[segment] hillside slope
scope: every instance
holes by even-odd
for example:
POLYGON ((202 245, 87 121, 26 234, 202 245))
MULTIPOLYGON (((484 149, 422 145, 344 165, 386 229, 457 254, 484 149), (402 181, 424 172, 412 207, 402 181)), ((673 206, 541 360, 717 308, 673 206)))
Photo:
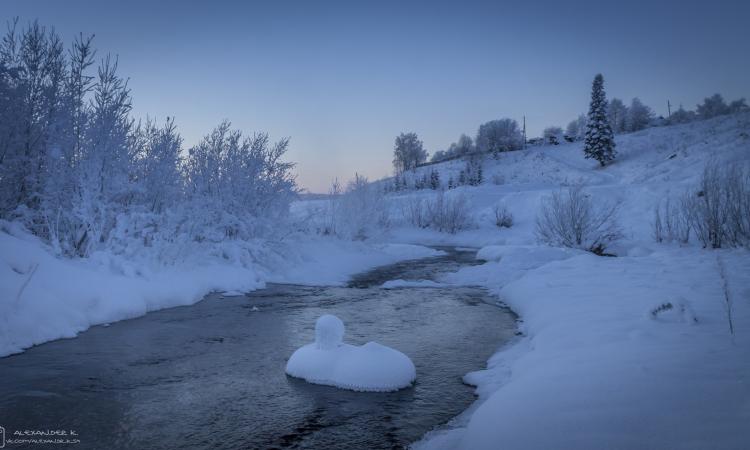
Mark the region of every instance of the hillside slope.
MULTIPOLYGON (((687 190, 695 187, 708 161, 736 164, 750 164, 750 112, 673 126, 653 128, 616 137, 618 155, 614 163, 601 169, 596 161, 584 159, 581 142, 538 147, 486 157, 483 162, 483 183, 478 187, 463 186, 450 190, 447 195, 462 195, 469 203, 481 233, 469 232, 467 236, 473 235, 476 245, 495 242, 526 244, 536 243, 533 228, 541 197, 561 188, 582 182, 597 201, 621 203, 619 218, 627 241, 652 241, 652 226, 655 205, 667 198, 678 198, 687 190), (505 204, 514 216, 516 226, 509 230, 496 230, 492 208, 497 204, 505 204)), ((467 163, 460 159, 421 168, 408 176, 417 179, 436 169, 444 186, 451 177, 456 181, 467 163)), ((392 219, 395 224, 404 223, 399 205, 413 196, 429 198, 434 192, 426 189, 390 195, 396 205, 392 210, 392 219)), ((411 236, 406 229, 396 235, 411 236)), ((389 178, 380 183, 393 183, 389 178)))
MULTIPOLYGON (((442 282, 485 286, 520 315, 522 336, 514 345, 502 349, 491 358, 486 369, 466 375, 465 381, 477 387, 478 401, 469 410, 442 429, 430 433, 414 447, 420 449, 566 449, 637 448, 744 449, 750 442, 750 273, 750 252, 746 249, 705 250, 696 241, 686 245, 655 243, 651 232, 655 205, 669 197, 676 197, 695 187, 707 162, 750 164, 750 113, 676 126, 656 128, 617 137, 618 160, 602 170, 594 161, 584 160, 580 143, 543 147, 505 154, 484 161, 485 184, 455 189, 448 195, 462 195, 474 215, 477 228, 449 236, 425 230, 394 229, 395 238, 410 242, 449 242, 483 247, 478 256, 487 262, 443 277, 442 282), (557 249, 540 245, 533 230, 541 199, 561 187, 583 181, 596 202, 620 202, 618 219, 625 236, 611 249, 619 257, 607 258, 576 250, 557 249), (511 229, 495 228, 492 206, 504 203, 516 219, 511 229)), ((456 161, 435 165, 444 179, 459 172, 465 163, 456 161)), ((395 202, 408 202, 411 197, 432 195, 422 191, 394 196, 395 202)))

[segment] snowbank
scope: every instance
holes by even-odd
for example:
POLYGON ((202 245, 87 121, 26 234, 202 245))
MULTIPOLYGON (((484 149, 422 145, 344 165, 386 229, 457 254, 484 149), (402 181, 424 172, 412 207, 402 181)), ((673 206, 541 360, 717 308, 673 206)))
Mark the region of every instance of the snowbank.
POLYGON ((282 282, 331 285, 344 284, 350 275, 380 265, 407 259, 439 255, 438 251, 421 246, 400 244, 373 244, 309 237, 291 240, 283 245, 264 242, 228 243, 221 247, 199 248, 179 264, 165 265, 148 259, 146 255, 138 260, 105 253, 97 254, 88 259, 71 260, 55 257, 47 246, 15 225, 4 222, 0 224, 0 357, 22 351, 28 347, 59 338, 70 338, 92 326, 140 316, 150 311, 195 303, 212 291, 229 291, 226 296, 263 288, 266 282, 282 282))
POLYGON ((464 269, 448 277, 452 282, 483 283, 520 314, 525 335, 520 344, 507 348, 494 355, 485 370, 468 374, 464 381, 478 386, 479 403, 455 428, 430 434, 417 448, 440 449, 444 448, 483 449, 510 448, 689 448, 740 449, 750 442, 750 387, 750 302, 750 253, 746 250, 709 251, 662 246, 641 256, 606 258, 585 254, 570 254, 567 258, 544 262, 542 257, 550 249, 539 248, 537 264, 492 263, 464 269), (729 332, 725 295, 717 257, 725 268, 735 334, 729 332))
POLYGON ((385 392, 398 390, 410 386, 416 377, 416 370, 411 360, 401 352, 374 342, 369 342, 360 347, 343 343, 344 326, 340 319, 332 315, 322 315, 316 323, 315 342, 301 347, 292 354, 286 366, 286 373, 294 377, 304 379, 311 383, 326 385, 357 391, 385 392))

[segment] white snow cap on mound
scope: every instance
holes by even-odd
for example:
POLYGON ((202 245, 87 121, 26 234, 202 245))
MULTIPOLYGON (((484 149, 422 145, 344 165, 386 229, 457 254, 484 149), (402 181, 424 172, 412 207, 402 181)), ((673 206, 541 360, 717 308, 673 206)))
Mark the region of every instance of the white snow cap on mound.
POLYGON ((291 376, 304 379, 308 382, 358 391, 386 392, 393 391, 410 386, 416 377, 416 369, 411 360, 401 352, 374 342, 369 342, 362 346, 356 346, 343 343, 344 324, 337 316, 327 314, 320 317, 316 323, 316 342, 303 346, 294 352, 287 363, 286 373, 291 376))
POLYGON ((316 322, 315 335, 315 342, 319 350, 332 350, 342 345, 345 328, 343 322, 337 317, 333 315, 327 314, 320 317, 316 322))

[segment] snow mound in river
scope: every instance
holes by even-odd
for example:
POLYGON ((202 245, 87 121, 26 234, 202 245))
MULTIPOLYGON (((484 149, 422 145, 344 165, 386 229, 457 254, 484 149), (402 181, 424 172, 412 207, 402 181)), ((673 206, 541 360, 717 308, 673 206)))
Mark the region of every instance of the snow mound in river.
POLYGON ((369 342, 360 347, 343 343, 344 325, 340 319, 332 315, 322 315, 316 323, 315 342, 301 347, 292 354, 286 366, 286 373, 291 376, 304 379, 311 383, 326 385, 357 391, 386 392, 398 390, 410 386, 416 377, 416 369, 411 360, 401 352, 374 342, 369 342))
POLYGON ((342 343, 345 330, 343 322, 337 317, 333 315, 327 314, 320 317, 316 322, 315 335, 315 343, 320 350, 331 350, 339 347, 342 343))

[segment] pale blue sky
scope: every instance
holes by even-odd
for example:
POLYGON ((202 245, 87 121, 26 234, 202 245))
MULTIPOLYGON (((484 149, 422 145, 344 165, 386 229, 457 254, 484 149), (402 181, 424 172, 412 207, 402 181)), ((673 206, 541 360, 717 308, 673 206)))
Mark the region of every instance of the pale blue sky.
POLYGON ((421 2, 295 2, 165 1, 1 0, 0 15, 3 22, 18 15, 23 23, 35 19, 54 27, 68 43, 76 33, 95 34, 99 57, 108 52, 119 55, 121 74, 130 78, 136 116, 174 116, 187 145, 192 145, 225 117, 245 131, 266 131, 274 138, 291 136, 289 159, 298 162, 299 184, 315 192, 325 192, 332 178, 348 179, 356 170, 374 179, 391 173, 393 139, 402 131, 416 131, 430 153, 447 147, 463 132, 473 137, 480 123, 501 117, 526 118, 530 135, 538 134, 547 125, 564 125, 587 108, 591 80, 596 72, 603 72, 608 95, 629 99, 636 95, 661 114, 666 114, 666 100, 692 108, 705 96, 719 91, 730 99, 750 95, 750 1, 659 1, 421 2))

